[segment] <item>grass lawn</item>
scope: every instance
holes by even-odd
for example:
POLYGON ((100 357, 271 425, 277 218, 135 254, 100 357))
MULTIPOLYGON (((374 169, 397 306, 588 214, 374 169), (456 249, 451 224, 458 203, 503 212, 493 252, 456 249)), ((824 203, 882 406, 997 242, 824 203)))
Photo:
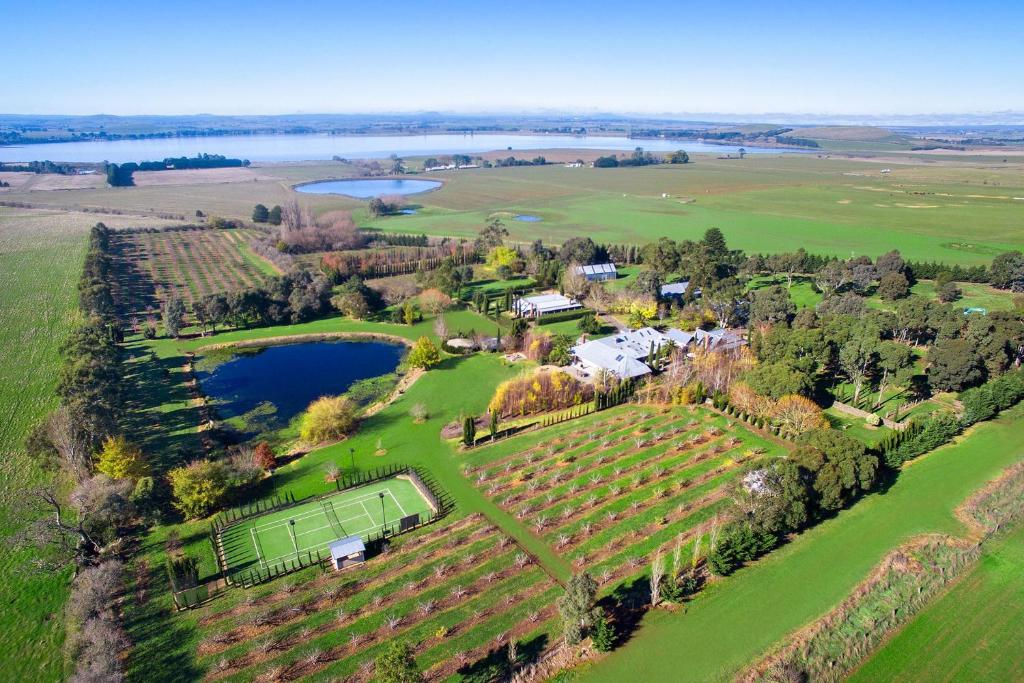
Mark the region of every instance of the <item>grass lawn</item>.
MULTIPOLYGON (((964 295, 952 304, 964 308, 983 308, 989 311, 1009 311, 1014 309, 1014 297, 1019 295, 1012 292, 996 289, 984 283, 956 283, 964 295)), ((920 280, 911 287, 911 293, 938 302, 934 280, 920 280)), ((876 294, 866 300, 867 306, 884 310, 895 310, 896 302, 881 300, 876 294)))
POLYGON ((262 569, 307 553, 329 555, 328 545, 337 539, 349 536, 360 536, 366 541, 370 535, 408 515, 418 514, 425 518, 431 514, 431 507, 408 478, 391 478, 246 520, 225 529, 220 536, 226 563, 230 572, 248 568, 256 564, 262 569))
POLYGON ((864 682, 884 680, 915 681, 1010 681, 1024 679, 1024 660, 1021 656, 1021 645, 1024 641, 1024 581, 1024 525, 1019 525, 1015 530, 997 537, 985 545, 980 562, 949 591, 937 599, 894 636, 850 677, 850 681, 864 682))
POLYGON ((793 631, 827 612, 850 593, 888 551, 916 535, 932 532, 960 534, 965 530, 952 512, 973 491, 998 475, 1005 467, 1024 458, 1024 407, 1017 407, 996 421, 975 427, 963 438, 908 465, 890 489, 873 494, 837 516, 803 533, 791 543, 701 593, 683 613, 657 612, 648 616, 632 639, 598 664, 576 673, 572 679, 593 682, 630 680, 665 681, 729 681, 738 670, 793 631))
MULTIPOLYGON (((797 276, 793 278, 793 285, 788 289, 790 298, 798 309, 816 307, 823 297, 815 288, 811 278, 797 276)), ((755 290, 776 285, 786 288, 787 280, 784 276, 774 275, 752 277, 747 286, 748 291, 755 290)))

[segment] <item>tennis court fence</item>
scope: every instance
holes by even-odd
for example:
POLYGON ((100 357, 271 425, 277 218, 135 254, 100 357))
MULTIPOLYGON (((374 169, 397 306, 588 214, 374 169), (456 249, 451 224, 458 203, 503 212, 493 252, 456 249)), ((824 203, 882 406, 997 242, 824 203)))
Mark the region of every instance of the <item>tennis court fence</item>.
MULTIPOLYGON (((218 514, 210 523, 209 538, 214 550, 220 576, 228 586, 248 588, 315 565, 322 565, 330 560, 330 555, 317 551, 300 552, 293 557, 262 567, 231 571, 227 563, 221 538, 224 531, 244 521, 273 511, 285 509, 316 500, 329 504, 326 499, 341 492, 402 475, 407 476, 430 504, 432 511, 428 516, 420 515, 418 520, 397 520, 372 533, 366 540, 368 556, 376 553, 387 538, 411 531, 431 523, 444 516, 454 507, 454 502, 430 475, 420 469, 407 465, 392 465, 340 477, 328 491, 298 499, 289 492, 218 514)), ((333 523, 337 519, 332 507, 328 519, 333 523)))

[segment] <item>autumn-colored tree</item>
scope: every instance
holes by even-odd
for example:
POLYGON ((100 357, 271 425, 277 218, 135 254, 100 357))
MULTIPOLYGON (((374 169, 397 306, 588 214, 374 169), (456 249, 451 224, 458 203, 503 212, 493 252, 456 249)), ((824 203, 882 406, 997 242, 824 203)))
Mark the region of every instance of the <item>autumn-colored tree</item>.
POLYGON ((269 471, 273 469, 276 465, 276 458, 270 445, 265 441, 261 441, 256 446, 253 453, 253 462, 264 470, 269 471))
POLYGON ((820 407, 808 398, 795 394, 782 397, 775 405, 772 416, 784 431, 798 435, 817 429, 826 429, 829 425, 820 407))
POLYGON ((109 437, 104 441, 96 462, 96 470, 114 479, 138 479, 148 474, 149 468, 140 449, 129 443, 124 436, 109 437))
POLYGON ((415 368, 427 369, 437 366, 441 360, 440 352, 438 348, 431 339, 425 336, 421 336, 416 342, 407 359, 408 366, 415 368))
POLYGON ((188 518, 192 519, 206 516, 222 503, 228 490, 229 471, 226 465, 220 462, 205 460, 197 460, 185 466, 172 469, 168 474, 175 500, 174 505, 188 518))
POLYGON ((314 444, 342 438, 354 428, 356 423, 355 406, 346 396, 326 396, 317 399, 310 404, 300 421, 300 437, 307 443, 314 444))
POLYGON ((423 290, 418 297, 419 302, 423 309, 436 316, 440 314, 452 305, 452 298, 435 288, 423 290))
POLYGON ((771 398, 760 395, 756 392, 745 382, 738 381, 733 383, 729 390, 729 403, 736 408, 748 414, 760 417, 769 417, 773 412, 776 404, 771 398))
POLYGON ((496 268, 502 266, 512 267, 520 257, 514 249, 504 246, 497 246, 488 253, 487 258, 487 264, 492 267, 496 268))
POLYGON ((562 409, 593 401, 593 386, 583 383, 562 371, 549 371, 545 370, 506 381, 498 386, 488 408, 492 415, 496 415, 504 418, 562 409))

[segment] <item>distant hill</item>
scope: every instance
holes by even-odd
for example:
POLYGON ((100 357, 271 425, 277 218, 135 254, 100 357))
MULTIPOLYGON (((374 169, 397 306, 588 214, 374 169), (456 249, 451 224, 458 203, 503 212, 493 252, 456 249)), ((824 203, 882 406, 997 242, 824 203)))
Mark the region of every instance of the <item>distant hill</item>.
POLYGON ((855 141, 862 142, 886 142, 897 143, 906 142, 906 138, 885 128, 869 126, 819 126, 817 127, 799 128, 795 129, 792 135, 819 140, 855 141))

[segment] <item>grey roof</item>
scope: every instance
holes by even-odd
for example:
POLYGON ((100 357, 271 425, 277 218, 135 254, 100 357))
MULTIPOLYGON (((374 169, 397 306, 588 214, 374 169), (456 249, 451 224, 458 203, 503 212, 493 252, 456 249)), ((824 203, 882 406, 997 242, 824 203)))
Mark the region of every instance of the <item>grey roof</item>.
POLYGON ((576 268, 577 272, 587 275, 608 274, 618 275, 616 267, 613 263, 602 263, 604 264, 581 265, 576 268))
POLYGON ((621 378, 625 379, 649 374, 651 370, 647 365, 634 358, 628 353, 603 343, 602 340, 593 340, 572 348, 574 355, 581 360, 614 373, 621 378))
POLYGON ((328 545, 333 561, 340 559, 346 558, 353 554, 365 551, 365 546, 362 540, 359 536, 351 536, 334 541, 328 545))
POLYGON ((662 285, 660 291, 661 296, 677 296, 685 294, 689 287, 690 283, 688 280, 680 282, 662 285))
POLYGON ((694 333, 680 330, 676 328, 669 328, 664 335, 673 340, 678 346, 683 347, 689 345, 696 335, 694 333))
POLYGON ((624 332, 595 340, 596 342, 626 353, 636 359, 646 358, 650 351, 652 341, 656 350, 672 341, 667 337, 651 327, 646 327, 624 332))

